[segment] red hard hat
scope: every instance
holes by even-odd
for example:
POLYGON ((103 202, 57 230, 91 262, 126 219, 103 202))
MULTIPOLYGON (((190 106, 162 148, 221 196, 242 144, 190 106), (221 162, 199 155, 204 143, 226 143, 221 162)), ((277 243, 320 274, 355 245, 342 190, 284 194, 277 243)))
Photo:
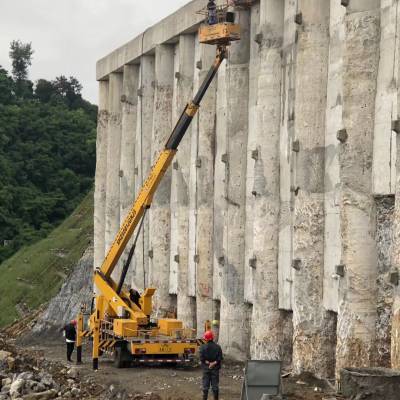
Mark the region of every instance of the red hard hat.
POLYGON ((208 341, 212 341, 214 339, 214 335, 212 331, 206 331, 203 336, 204 340, 208 342, 208 341))
POLYGON ((71 323, 76 326, 77 325, 77 321, 75 320, 71 320, 71 323))

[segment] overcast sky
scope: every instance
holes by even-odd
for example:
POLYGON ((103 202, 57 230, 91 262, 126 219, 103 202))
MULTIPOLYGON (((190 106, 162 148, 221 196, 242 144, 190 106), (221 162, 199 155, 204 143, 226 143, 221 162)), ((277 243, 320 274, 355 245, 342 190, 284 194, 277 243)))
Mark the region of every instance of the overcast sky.
POLYGON ((51 80, 60 75, 76 76, 83 86, 83 96, 90 101, 97 103, 97 84, 95 78, 95 66, 97 60, 136 36, 144 30, 188 2, 190 0, 0 0, 0 64, 11 72, 9 57, 9 45, 12 40, 19 39, 23 42, 32 42, 32 46, 35 52, 30 70, 30 79, 34 81, 40 78, 51 80))

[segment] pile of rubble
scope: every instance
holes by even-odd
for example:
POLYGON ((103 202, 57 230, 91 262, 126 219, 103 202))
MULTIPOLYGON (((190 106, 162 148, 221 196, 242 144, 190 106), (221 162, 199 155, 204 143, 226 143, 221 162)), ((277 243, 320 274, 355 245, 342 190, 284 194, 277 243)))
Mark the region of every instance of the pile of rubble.
POLYGON ((45 360, 42 354, 19 349, 6 341, 4 337, 0 336, 0 400, 43 400, 59 398, 71 399, 72 398, 87 399, 99 397, 104 392, 104 388, 94 382, 86 381, 81 381, 78 370, 73 367, 69 369, 60 364, 45 360))

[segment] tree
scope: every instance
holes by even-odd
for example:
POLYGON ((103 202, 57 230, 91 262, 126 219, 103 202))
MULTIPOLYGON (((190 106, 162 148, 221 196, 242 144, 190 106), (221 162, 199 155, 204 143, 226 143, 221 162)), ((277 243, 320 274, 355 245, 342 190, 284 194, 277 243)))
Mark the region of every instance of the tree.
POLYGON ((20 81, 27 80, 28 74, 28 66, 31 66, 32 60, 32 56, 34 52, 32 48, 31 43, 23 43, 19 40, 15 40, 11 42, 9 55, 11 59, 12 63, 12 72, 13 76, 16 81, 20 81))
POLYGON ((51 99, 57 92, 52 82, 48 81, 44 79, 39 79, 36 84, 35 93, 36 98, 40 101, 44 103, 48 103, 51 99))

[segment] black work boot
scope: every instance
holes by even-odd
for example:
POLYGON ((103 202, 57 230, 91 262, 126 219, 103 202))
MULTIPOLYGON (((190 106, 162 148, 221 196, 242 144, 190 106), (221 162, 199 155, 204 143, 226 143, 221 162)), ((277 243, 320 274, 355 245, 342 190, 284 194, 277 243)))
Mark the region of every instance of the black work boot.
POLYGON ((203 400, 208 400, 208 391, 206 392, 207 391, 203 391, 203 400))
POLYGON ((219 392, 213 392, 213 394, 214 400, 218 400, 219 398, 219 392))

